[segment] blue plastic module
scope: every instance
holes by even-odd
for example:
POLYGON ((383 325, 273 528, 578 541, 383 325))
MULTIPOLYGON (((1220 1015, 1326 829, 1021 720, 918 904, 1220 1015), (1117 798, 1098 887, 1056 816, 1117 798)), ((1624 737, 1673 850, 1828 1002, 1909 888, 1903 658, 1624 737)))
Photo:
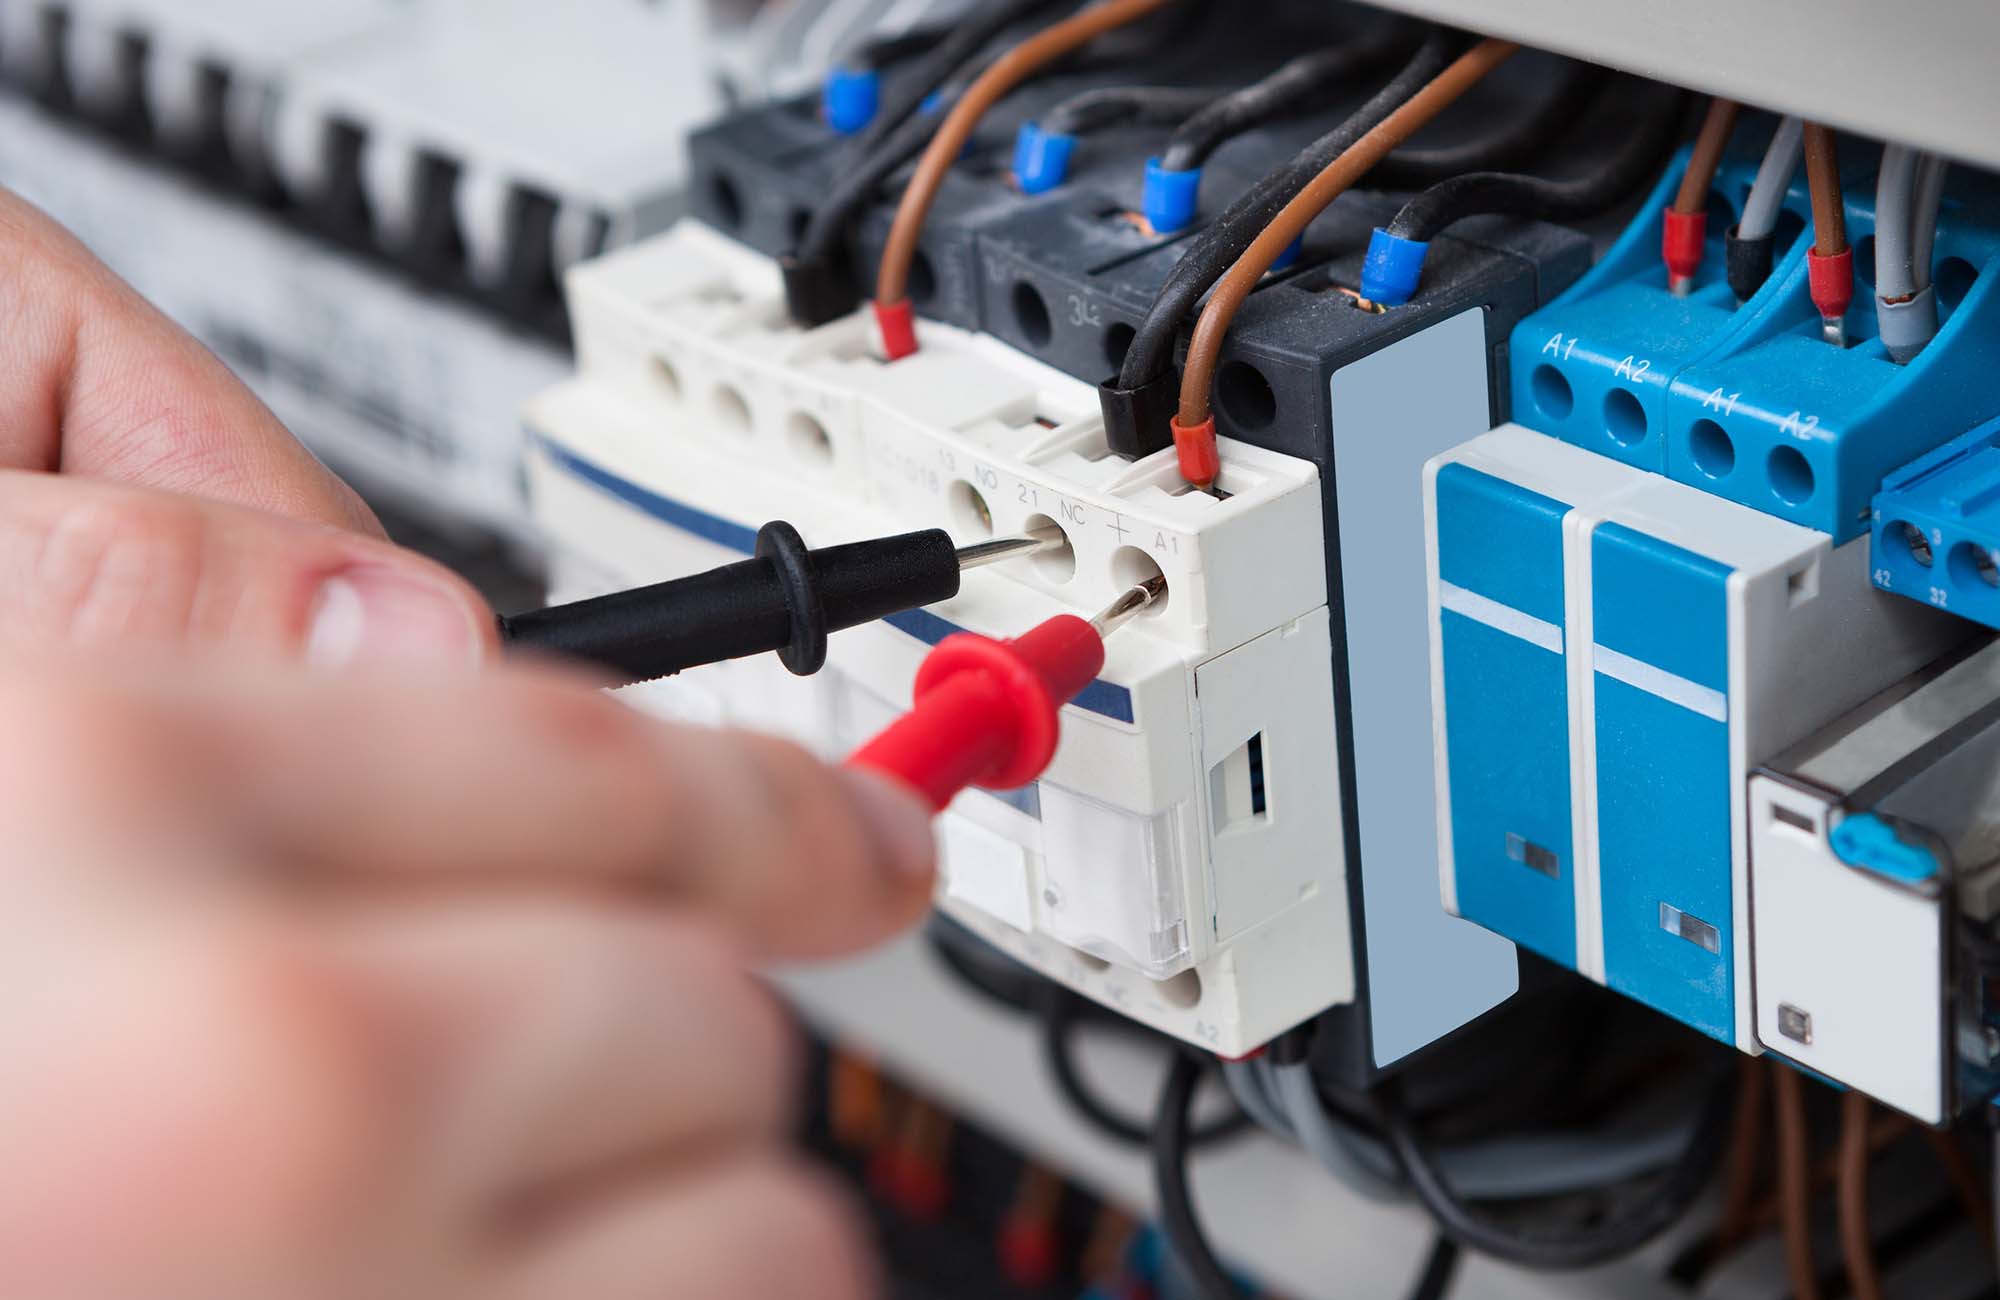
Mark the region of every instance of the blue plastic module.
POLYGON ((1892 472, 1873 501, 1870 573, 1877 587, 2000 629, 2000 420, 1993 420, 1892 472))

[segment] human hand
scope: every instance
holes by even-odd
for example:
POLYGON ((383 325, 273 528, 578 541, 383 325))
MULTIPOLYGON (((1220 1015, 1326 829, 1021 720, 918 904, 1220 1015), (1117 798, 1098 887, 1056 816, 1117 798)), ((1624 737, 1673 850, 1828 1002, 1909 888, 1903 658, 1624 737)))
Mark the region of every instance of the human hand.
POLYGON ((318 463, 217 359, 138 296, 53 222, 19 199, 0 191, 0 312, 9 340, 8 363, 0 372, 0 595, 0 649, 141 644, 207 646, 329 663, 433 659, 469 663, 491 651, 494 635, 489 614, 472 590, 445 569, 387 544, 373 515, 345 485, 318 463))
POLYGON ((662 727, 566 677, 515 670, 399 678, 153 658, 143 666, 0 661, 0 827, 0 1153, 0 1295, 57 1300, 604 1300, 671 1295, 697 1300, 841 1300, 873 1294, 869 1258, 843 1202, 782 1151, 793 1055, 783 1017, 747 972, 760 959, 829 956, 881 939, 923 914, 933 867, 927 821, 915 799, 771 740, 662 727))

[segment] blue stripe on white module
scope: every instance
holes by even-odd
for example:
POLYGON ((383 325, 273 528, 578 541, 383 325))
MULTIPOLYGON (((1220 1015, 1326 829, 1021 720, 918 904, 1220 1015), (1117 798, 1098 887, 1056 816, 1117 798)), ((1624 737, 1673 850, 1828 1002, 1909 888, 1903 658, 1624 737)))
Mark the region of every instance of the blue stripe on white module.
MULTIPOLYGON (((754 553, 756 531, 654 492, 581 457, 547 437, 533 436, 537 446, 553 465, 661 522, 728 549, 747 555, 754 553)), ((1098 678, 1073 700, 1074 707, 1129 725, 1136 721, 1131 692, 1125 687, 1098 678)), ((890 616, 884 622, 931 646, 965 629, 921 608, 890 616)))

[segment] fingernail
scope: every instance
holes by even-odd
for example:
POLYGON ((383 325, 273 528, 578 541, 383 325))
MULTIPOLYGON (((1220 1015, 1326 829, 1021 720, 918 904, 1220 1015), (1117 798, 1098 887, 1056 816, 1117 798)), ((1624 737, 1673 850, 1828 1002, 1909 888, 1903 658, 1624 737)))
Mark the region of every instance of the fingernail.
POLYGON ((463 600, 441 584, 387 565, 363 565, 346 570, 322 584, 311 613, 306 644, 306 660, 315 667, 338 668, 364 664, 472 664, 482 655, 484 643, 463 600))
POLYGON ((865 820, 895 873, 909 878, 928 880, 936 870, 936 850, 929 808, 919 797, 901 786, 873 774, 852 769, 841 769, 842 775, 865 820))

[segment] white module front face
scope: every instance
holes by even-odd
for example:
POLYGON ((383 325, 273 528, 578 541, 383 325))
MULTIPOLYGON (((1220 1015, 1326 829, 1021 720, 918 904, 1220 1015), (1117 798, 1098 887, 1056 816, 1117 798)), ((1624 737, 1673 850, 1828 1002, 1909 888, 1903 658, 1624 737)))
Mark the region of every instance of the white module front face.
POLYGON ((1124 589, 1157 574, 1168 582, 1166 606, 1111 639, 1105 672, 1064 714, 1064 742, 1042 782, 1016 795, 967 794, 943 820, 944 906, 1018 957, 1137 1018, 1225 1053, 1240 1053, 1353 993, 1319 485, 1310 463, 1244 446, 1226 445, 1220 495, 1185 490, 1169 451, 1133 464, 1107 453, 1094 390, 984 337, 925 325, 919 354, 887 366, 871 355, 871 325, 860 315, 806 332, 786 324, 775 265, 700 227, 688 226, 575 272, 570 286, 582 374, 532 407, 534 496, 544 528, 615 585, 654 581, 739 558, 758 525, 784 517, 816 545, 939 526, 966 542, 1054 523, 1070 543, 1063 552, 968 575, 958 599, 834 638, 829 669, 810 681, 786 680, 775 663, 739 663, 688 674, 668 689, 679 712, 786 731, 831 757, 845 753, 909 705, 911 679, 933 642, 956 629, 1011 636, 1058 612, 1093 613, 1124 589))
POLYGON ((1936 889, 1900 882, 1842 861, 1827 839, 1842 814, 1835 801, 1759 774, 1750 781, 1755 928, 1756 1026, 1762 1044, 1810 1068, 1935 1125, 1947 1118, 1950 1096, 1945 908, 1936 889))

